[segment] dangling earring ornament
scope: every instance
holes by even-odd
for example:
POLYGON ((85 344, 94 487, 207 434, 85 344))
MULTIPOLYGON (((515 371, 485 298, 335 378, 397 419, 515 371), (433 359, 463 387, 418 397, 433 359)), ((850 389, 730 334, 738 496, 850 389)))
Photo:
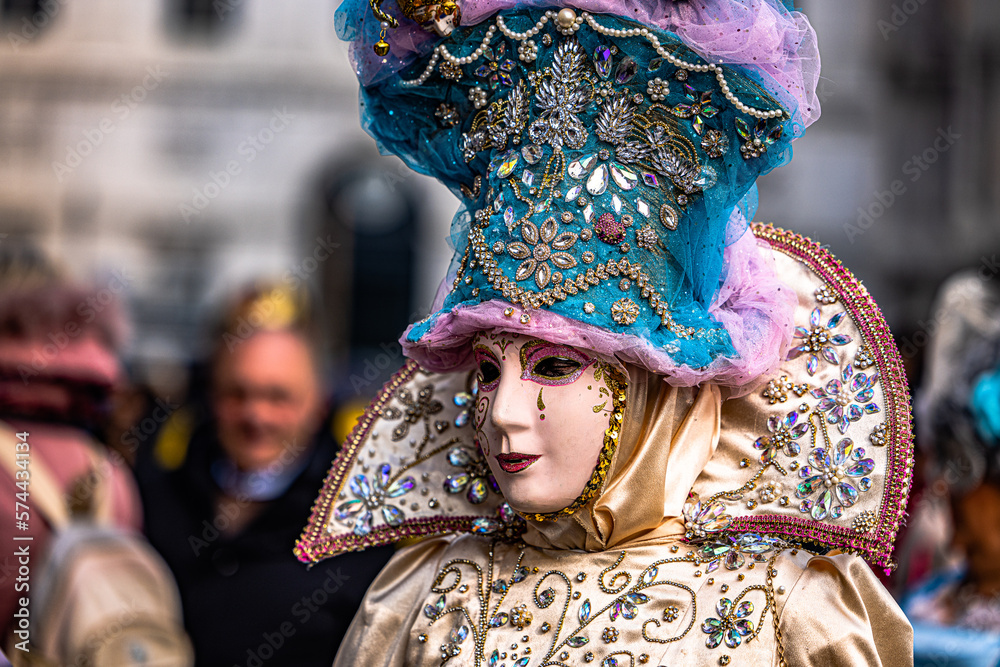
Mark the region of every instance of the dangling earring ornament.
POLYGON ((373 13, 380 21, 381 32, 379 41, 373 45, 373 50, 378 56, 383 57, 389 53, 390 46, 385 37, 387 28, 397 28, 399 25, 396 19, 382 10, 381 5, 384 0, 368 0, 373 13))
MULTIPOLYGON (((461 8, 455 0, 445 0, 441 2, 434 0, 401 0, 400 5, 404 15, 418 23, 426 30, 435 33, 440 37, 448 37, 460 23, 461 15, 461 8)), ((397 28, 399 25, 397 20, 382 10, 381 5, 384 0, 368 0, 373 13, 381 22, 380 40, 373 45, 374 52, 381 57, 388 54, 390 46, 385 37, 387 28, 397 28)))
POLYGON ((379 41, 374 44, 373 49, 376 54, 381 57, 386 56, 389 52, 390 47, 389 43, 385 40, 386 30, 388 26, 388 22, 382 22, 382 27, 379 41))

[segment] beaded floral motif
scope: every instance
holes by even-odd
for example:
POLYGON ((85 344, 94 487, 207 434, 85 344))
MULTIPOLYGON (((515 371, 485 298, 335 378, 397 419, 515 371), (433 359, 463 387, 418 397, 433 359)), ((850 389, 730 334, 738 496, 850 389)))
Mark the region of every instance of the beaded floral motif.
POLYGON ((828 423, 837 425, 841 434, 845 434, 850 424, 859 421, 864 414, 880 413, 880 407, 874 402, 875 394, 874 386, 878 379, 878 373, 872 373, 870 376, 863 372, 854 373, 852 365, 845 365, 841 373, 842 381, 835 379, 829 381, 826 386, 812 390, 809 394, 820 400, 816 408, 817 412, 825 413, 828 423))
POLYGON ((767 560, 767 555, 788 547, 787 543, 777 538, 753 533, 745 533, 734 535, 728 535, 702 545, 697 553, 702 560, 708 563, 705 573, 711 573, 717 570, 719 566, 724 564, 727 570, 736 570, 744 566, 748 557, 755 562, 762 563, 767 560))
POLYGON ((701 627, 702 631, 709 635, 706 641, 706 646, 713 649, 719 647, 724 640, 728 648, 736 648, 741 644, 744 638, 753 634, 754 628, 752 621, 746 619, 753 611, 753 604, 749 601, 743 601, 738 604, 727 598, 721 598, 716 605, 716 612, 720 618, 708 617, 701 627))
POLYGON ((553 272, 549 262, 558 269, 566 270, 577 266, 577 260, 567 252, 577 242, 578 234, 571 232, 559 232, 559 222, 550 217, 542 223, 541 228, 529 221, 522 222, 521 229, 523 242, 518 241, 507 243, 507 253, 515 259, 523 260, 516 270, 515 279, 521 281, 533 276, 536 285, 543 290, 551 281, 553 272))
POLYGON ((769 404, 773 404, 788 401, 788 393, 792 392, 799 397, 803 397, 809 390, 811 386, 807 383, 794 384, 789 380, 787 375, 783 375, 778 378, 769 380, 762 394, 764 398, 768 399, 769 404))
POLYGON ((670 110, 678 117, 691 120, 694 131, 699 135, 703 134, 705 127, 705 119, 714 117, 718 113, 718 109, 712 105, 712 91, 697 92, 691 85, 682 84, 685 93, 686 101, 676 105, 670 110))
POLYGON ((775 414, 768 418, 767 425, 770 434, 758 438, 754 443, 754 447, 761 451, 760 459, 761 463, 766 464, 776 460, 778 452, 783 451, 788 457, 795 457, 800 451, 800 447, 796 440, 806 434, 809 430, 808 421, 799 422, 799 411, 791 411, 785 417, 780 419, 775 414))
POLYGON ((767 152, 768 147, 780 139, 783 133, 783 126, 776 126, 769 131, 768 125, 761 120, 756 121, 752 129, 743 118, 737 118, 735 122, 738 134, 745 141, 740 147, 740 151, 744 159, 758 158, 767 152))
POLYGON ((394 440, 401 440, 407 436, 411 426, 429 418, 429 416, 439 413, 443 407, 440 401, 433 399, 434 387, 429 385, 419 390, 415 399, 410 389, 404 389, 399 392, 398 399, 404 406, 403 412, 394 407, 383 408, 382 416, 387 419, 397 419, 403 416, 403 421, 393 429, 392 436, 394 440))
POLYGON ((819 356, 823 357, 829 363, 839 365, 840 361, 839 355, 833 346, 843 346, 852 341, 851 336, 844 334, 834 334, 833 332, 846 316, 846 311, 842 311, 832 316, 824 326, 822 322, 821 308, 815 307, 810 316, 810 329, 798 325, 795 330, 795 338, 802 339, 802 343, 791 349, 786 359, 791 360, 805 353, 810 355, 806 368, 809 375, 814 375, 818 368, 819 356))
POLYGON ((449 493, 460 493, 465 492, 470 503, 479 504, 485 501, 490 490, 500 494, 499 488, 485 460, 478 451, 473 451, 466 447, 455 447, 448 452, 449 464, 463 470, 460 473, 446 476, 444 483, 444 489, 449 493))
POLYGON ((886 423, 881 423, 876 425, 869 436, 869 438, 873 446, 882 447, 886 445, 887 427, 886 423))
POLYGON ((475 76, 482 78, 490 84, 491 88, 495 88, 499 85, 513 86, 513 79, 509 73, 515 69, 515 62, 505 57, 506 49, 506 43, 500 42, 496 48, 487 47, 483 50, 482 57, 487 61, 475 70, 475 76))
POLYGON ((525 522, 510 506, 506 501, 498 505, 496 518, 481 517, 474 520, 471 528, 471 532, 482 535, 493 536, 503 541, 510 542, 517 542, 526 529, 525 522))
POLYGON ((685 538, 689 541, 696 542, 704 539, 715 533, 725 530, 729 525, 731 517, 725 513, 725 507, 722 502, 716 500, 702 501, 698 494, 692 492, 683 506, 683 515, 685 526, 685 538))
POLYGON ((809 465, 801 468, 798 473, 803 480, 796 488, 795 495, 801 499, 807 499, 818 490, 819 495, 816 501, 804 500, 800 508, 804 511, 809 511, 813 519, 822 520, 828 517, 839 518, 842 514, 844 509, 852 506, 857 502, 860 492, 866 492, 871 488, 872 482, 869 476, 875 468, 874 460, 865 457, 865 449, 855 446, 852 438, 842 438, 831 453, 824 447, 818 447, 809 454, 809 465))
POLYGON ((638 246, 644 250, 655 251, 659 245, 659 238, 654 229, 650 225, 646 225, 636 231, 636 241, 638 246))
POLYGON ((818 302, 825 305, 831 305, 837 301, 837 297, 828 285, 823 285, 823 286, 815 290, 814 295, 818 302))
POLYGON ((463 625, 458 628, 453 629, 449 637, 450 641, 441 645, 441 659, 443 664, 449 660, 460 655, 462 651, 461 645, 468 636, 469 630, 467 626, 463 625))
POLYGON ((875 365, 876 361, 869 349, 867 345, 862 345, 859 349, 855 357, 854 366, 860 370, 863 370, 875 365))
POLYGON ((453 127, 459 123, 461 119, 457 109, 452 105, 445 103, 441 103, 435 111, 435 115, 442 127, 447 128, 453 127))
POLYGON ((379 509, 386 524, 392 526, 399 526, 405 518, 404 511, 386 501, 398 498, 413 490, 417 484, 411 475, 402 479, 392 478, 390 464, 384 464, 379 467, 378 475, 370 481, 363 475, 355 475, 350 482, 350 488, 355 497, 339 505, 333 514, 337 520, 353 524, 353 531, 356 535, 363 536, 372 532, 373 512, 379 509))
POLYGON ((710 129, 706 131, 701 143, 703 149, 710 158, 717 159, 722 157, 728 152, 729 146, 729 139, 723 132, 714 129, 710 129))
POLYGON ((760 504, 765 504, 776 501, 782 494, 784 489, 782 484, 774 479, 761 485, 757 490, 760 504))
POLYGON ((612 319, 619 324, 624 325, 629 325, 633 323, 637 320, 639 313, 639 309, 637 304, 629 298, 623 298, 614 302, 611 307, 612 319))

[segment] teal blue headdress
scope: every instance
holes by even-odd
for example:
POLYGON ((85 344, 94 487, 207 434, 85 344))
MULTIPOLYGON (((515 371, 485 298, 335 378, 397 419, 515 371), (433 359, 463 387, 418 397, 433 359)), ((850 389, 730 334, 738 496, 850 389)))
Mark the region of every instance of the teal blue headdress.
POLYGON ((608 340, 628 341, 628 359, 665 373, 673 368, 708 369, 718 361, 742 356, 729 331, 709 310, 726 275, 724 249, 742 235, 752 211, 755 178, 790 159, 789 142, 803 130, 794 109, 771 93, 777 86, 759 72, 709 62, 692 51, 676 35, 616 17, 569 10, 504 10, 490 20, 454 31, 425 58, 362 89, 363 123, 384 151, 399 155, 414 169, 438 178, 460 196, 463 206, 452 226, 455 255, 447 296, 434 314, 409 329, 403 343, 409 354, 436 371, 466 364, 464 344, 472 330, 494 327, 526 329, 542 336, 614 354, 622 349, 608 340))

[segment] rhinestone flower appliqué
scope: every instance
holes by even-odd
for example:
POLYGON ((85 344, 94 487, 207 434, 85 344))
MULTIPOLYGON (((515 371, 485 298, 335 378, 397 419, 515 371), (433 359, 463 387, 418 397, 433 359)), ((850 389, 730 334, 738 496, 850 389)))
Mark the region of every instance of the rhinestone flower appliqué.
POLYGON ((825 325, 821 321, 821 310, 817 306, 810 315, 810 328, 796 327, 795 332, 795 338, 804 340, 790 351, 786 359, 792 360, 804 353, 810 353, 806 368, 809 375, 813 375, 817 372, 820 355, 831 364, 839 365, 840 361, 839 354, 832 346, 844 346, 852 341, 851 336, 844 334, 834 334, 833 331, 846 316, 846 312, 842 311, 831 317, 825 325))
POLYGON ((814 520, 823 520, 829 518, 836 519, 843 515, 843 510, 852 506, 857 502, 860 492, 868 491, 872 485, 872 481, 867 475, 871 474, 875 467, 874 459, 865 458, 865 449, 855 446, 851 438, 843 438, 836 446, 832 453, 821 447, 812 451, 808 457, 809 465, 801 467, 799 473, 803 480, 795 489, 796 498, 806 499, 818 490, 820 495, 815 502, 805 499, 800 507, 801 511, 809 511, 814 520))
POLYGON ((788 457, 795 457, 800 451, 800 447, 796 440, 807 433, 810 427, 806 420, 798 424, 799 412, 791 411, 783 418, 773 415, 768 419, 767 424, 770 434, 758 438, 754 443, 754 447, 761 451, 760 461, 765 465, 775 460, 779 451, 783 451, 788 457))
POLYGON ((878 379, 878 373, 873 373, 869 376, 863 372, 854 373, 852 364, 842 368, 842 381, 833 378, 825 387, 815 388, 810 393, 814 398, 821 399, 815 410, 826 414, 827 423, 837 425, 841 434, 845 434, 850 424, 859 421, 864 414, 872 414, 880 412, 880 407, 873 402, 875 394, 874 386, 878 379))
POLYGON ((391 482, 391 465, 382 464, 370 483, 365 475, 355 475, 350 482, 350 488, 355 498, 342 503, 334 510, 334 516, 338 521, 349 522, 353 519, 353 531, 355 535, 362 536, 368 535, 373 529, 373 511, 380 510, 385 523, 394 527, 400 526, 405 518, 403 510, 385 501, 400 497, 414 489, 416 485, 415 479, 411 476, 391 482))

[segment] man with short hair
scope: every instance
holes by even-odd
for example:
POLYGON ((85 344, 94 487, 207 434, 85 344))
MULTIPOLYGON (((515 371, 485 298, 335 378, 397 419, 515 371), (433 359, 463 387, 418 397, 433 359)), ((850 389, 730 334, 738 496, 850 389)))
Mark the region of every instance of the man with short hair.
POLYGON ((328 666, 371 580, 391 555, 391 549, 376 553, 350 554, 308 572, 291 552, 304 518, 337 450, 328 425, 316 349, 307 314, 297 295, 281 288, 265 288, 246 295, 223 319, 209 368, 208 416, 186 434, 183 425, 193 421, 190 408, 183 408, 169 418, 152 452, 140 458, 139 475, 146 507, 146 524, 149 537, 173 569, 181 591, 187 629, 195 645, 197 664, 257 667, 264 665, 328 666), (173 461, 172 471, 161 463, 173 461))

